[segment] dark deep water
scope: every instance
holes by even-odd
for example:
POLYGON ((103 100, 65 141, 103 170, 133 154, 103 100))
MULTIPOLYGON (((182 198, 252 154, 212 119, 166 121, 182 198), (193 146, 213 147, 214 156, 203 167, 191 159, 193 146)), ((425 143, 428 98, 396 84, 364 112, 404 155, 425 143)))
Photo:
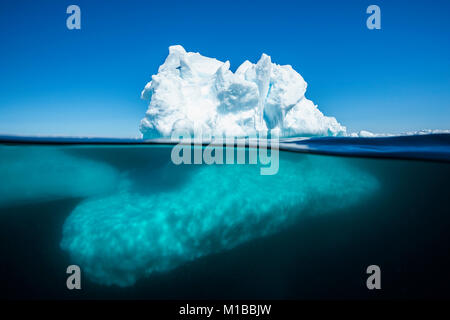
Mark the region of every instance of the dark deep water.
MULTIPOLYGON (((217 250, 181 264, 170 270, 152 273, 147 277, 139 277, 134 285, 122 287, 99 284, 82 272, 82 291, 66 289, 66 266, 76 263, 67 251, 61 248, 62 231, 65 221, 87 197, 97 198, 109 193, 101 183, 119 183, 113 179, 109 182, 110 172, 102 167, 93 167, 93 172, 103 172, 97 187, 85 194, 82 186, 72 187, 59 180, 89 182, 91 173, 66 173, 52 163, 47 166, 44 154, 51 150, 80 161, 88 160, 107 165, 120 173, 126 172, 133 183, 131 190, 140 196, 183 187, 184 181, 195 175, 198 170, 192 166, 170 167, 170 148, 138 145, 47 145, 19 144, 9 141, 0 146, 0 207, 0 292, 2 299, 261 299, 450 298, 450 188, 449 137, 445 135, 428 138, 418 153, 411 144, 409 150, 382 143, 376 149, 374 157, 352 150, 348 157, 282 151, 280 156, 293 164, 301 163, 311 170, 316 166, 332 167, 335 162, 339 174, 355 169, 374 179, 378 186, 350 205, 332 207, 322 214, 308 214, 326 205, 328 194, 342 188, 355 186, 338 185, 325 191, 322 198, 312 197, 305 206, 297 209, 303 213, 292 213, 293 222, 285 225, 275 225, 277 229, 272 233, 256 235, 231 248, 217 250), (381 290, 369 291, 366 287, 366 267, 373 264, 381 266, 381 290), (18 169, 11 169, 19 157, 29 171, 40 170, 36 177, 16 177, 18 169), (33 169, 33 157, 43 162, 33 169), (15 194, 27 185, 24 195, 15 194), (83 174, 87 175, 81 181, 77 179, 83 174), (404 157, 426 159, 399 159, 404 157), (40 188, 39 181, 46 187, 40 188), (383 144, 387 151, 383 154, 383 144)), ((288 178, 283 176, 283 162, 280 162, 280 170, 275 179, 287 178, 285 188, 295 187, 288 178)), ((299 178, 314 184, 315 177, 303 176, 304 171, 299 170, 299 178)), ((279 185, 274 184, 273 197, 286 192, 279 185)), ((232 166, 224 165, 224 179, 229 179, 226 173, 232 166)), ((285 198, 280 197, 280 212, 287 211, 281 204, 285 198)), ((245 227, 239 225, 238 233, 247 232, 245 227)), ((238 215, 242 207, 237 206, 232 211, 238 215)), ((337 147, 320 147, 326 151, 337 147)), ((272 223, 268 215, 263 222, 272 223)), ((74 171, 79 170, 78 164, 73 164, 74 171)), ((206 186, 207 193, 215 186, 206 186)), ((234 179, 246 179, 242 174, 234 179)), ((228 183, 220 180, 217 186, 228 183)), ((240 192, 238 187, 229 192, 240 192)), ((257 223, 251 228, 262 228, 257 223)), ((81 165, 93 165, 91 161, 81 165)), ((195 194, 199 199, 206 196, 195 194)))

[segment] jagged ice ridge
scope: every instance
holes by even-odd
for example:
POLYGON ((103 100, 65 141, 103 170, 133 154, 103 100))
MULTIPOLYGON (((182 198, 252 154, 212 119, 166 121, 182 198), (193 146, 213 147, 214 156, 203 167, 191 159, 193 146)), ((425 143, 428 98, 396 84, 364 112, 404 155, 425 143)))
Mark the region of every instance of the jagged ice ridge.
POLYGON ((196 134, 195 129, 201 130, 202 136, 252 136, 256 132, 263 132, 285 137, 296 136, 313 136, 320 135, 331 136, 346 135, 346 128, 338 123, 334 117, 324 116, 314 103, 305 97, 307 85, 302 76, 289 65, 278 65, 272 62, 270 56, 263 54, 256 64, 246 61, 233 73, 230 69, 229 61, 224 62, 195 53, 186 51, 182 46, 177 45, 169 47, 169 54, 165 61, 159 68, 158 72, 145 87, 141 95, 143 99, 150 101, 145 117, 141 122, 140 129, 145 139, 169 137, 175 132, 186 131, 196 134))

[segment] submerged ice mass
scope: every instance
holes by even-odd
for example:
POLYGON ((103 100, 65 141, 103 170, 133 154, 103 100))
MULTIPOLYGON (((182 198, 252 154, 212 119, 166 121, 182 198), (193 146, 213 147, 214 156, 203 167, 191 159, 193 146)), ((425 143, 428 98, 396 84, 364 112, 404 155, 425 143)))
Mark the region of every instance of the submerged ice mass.
POLYGON ((301 215, 309 215, 338 210, 363 201, 377 188, 377 180, 369 174, 348 164, 345 159, 338 158, 282 153, 280 157, 280 170, 276 176, 260 176, 258 166, 242 165, 176 166, 170 163, 149 173, 144 171, 135 173, 132 178, 123 178, 118 191, 109 195, 87 199, 76 207, 64 224, 61 247, 69 252, 74 263, 78 264, 89 278, 98 283, 107 285, 130 286, 141 277, 158 272, 169 271, 185 263, 210 254, 230 249, 249 240, 275 233, 290 225, 301 215))
POLYGON ((34 146, 23 147, 19 146, 11 146, 0 149, 0 207, 56 200, 67 198, 80 198, 100 195, 111 191, 118 180, 118 172, 112 167, 105 163, 73 156, 61 151, 54 147, 34 146))
POLYGON ((178 45, 169 47, 169 54, 164 63, 142 91, 142 98, 150 101, 145 117, 141 122, 140 128, 144 139, 170 137, 175 130, 187 130, 192 133, 193 128, 197 128, 206 136, 251 136, 257 131, 263 131, 286 137, 293 136, 309 136, 322 135, 329 136, 344 135, 347 129, 338 123, 334 117, 324 116, 314 103, 305 97, 307 85, 302 76, 289 65, 278 65, 272 62, 270 56, 263 54, 256 64, 246 61, 233 73, 230 69, 230 63, 202 56, 198 53, 186 52, 183 47, 178 45))

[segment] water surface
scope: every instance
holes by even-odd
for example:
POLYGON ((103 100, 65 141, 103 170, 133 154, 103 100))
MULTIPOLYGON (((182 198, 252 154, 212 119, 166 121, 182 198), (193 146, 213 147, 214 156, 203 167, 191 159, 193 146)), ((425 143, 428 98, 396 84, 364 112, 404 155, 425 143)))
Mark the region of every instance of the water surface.
POLYGON ((137 141, 45 140, 3 138, 0 147, 0 238, 2 298, 65 298, 185 299, 238 298, 312 299, 448 297, 449 275, 450 188, 449 143, 448 135, 387 139, 315 139, 291 141, 281 146, 279 172, 273 176, 260 176, 257 165, 209 165, 174 166, 170 160, 171 145, 143 144, 137 141), (66 267, 75 263, 82 268, 82 291, 69 291, 66 287, 66 267), (366 267, 373 264, 380 265, 382 272, 382 290, 374 292, 366 289, 366 267))

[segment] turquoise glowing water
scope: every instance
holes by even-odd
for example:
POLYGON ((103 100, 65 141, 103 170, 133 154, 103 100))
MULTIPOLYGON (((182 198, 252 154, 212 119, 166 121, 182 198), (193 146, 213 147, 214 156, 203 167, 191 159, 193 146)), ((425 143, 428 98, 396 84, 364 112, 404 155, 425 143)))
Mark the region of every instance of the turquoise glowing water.
POLYGON ((9 289, 1 293, 6 297, 78 297, 65 291, 65 267, 70 264, 79 264, 83 273, 84 297, 161 298, 240 298, 275 298, 354 297, 365 296, 365 268, 371 264, 380 264, 386 271, 386 291, 392 296, 421 296, 425 292, 412 289, 433 276, 424 271, 447 266, 448 262, 441 252, 450 246, 447 240, 450 223, 448 205, 450 166, 444 162, 355 158, 288 152, 280 152, 279 172, 271 176, 260 175, 259 165, 173 165, 170 159, 171 147, 162 145, 25 145, 7 144, 0 147, 0 215, 2 230, 3 281, 9 289), (395 287, 395 273, 405 280, 412 271, 417 281, 395 287), (436 252, 427 250, 439 246, 436 252))

